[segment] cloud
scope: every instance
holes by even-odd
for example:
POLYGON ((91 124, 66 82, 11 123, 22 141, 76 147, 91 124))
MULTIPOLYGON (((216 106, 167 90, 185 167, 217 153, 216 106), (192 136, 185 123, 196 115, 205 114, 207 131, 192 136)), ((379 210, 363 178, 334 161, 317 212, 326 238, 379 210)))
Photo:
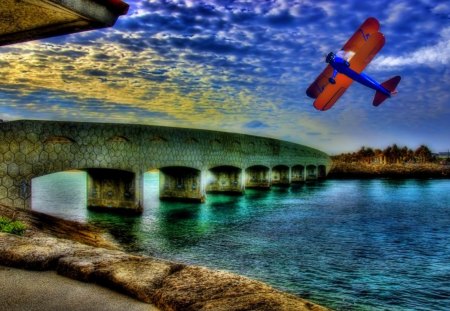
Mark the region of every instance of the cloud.
POLYGON ((448 3, 440 3, 435 6, 431 8, 431 12, 440 16, 444 18, 450 18, 450 4, 448 3))
POLYGON ((429 66, 433 67, 440 66, 445 66, 450 64, 450 27, 449 27, 442 30, 440 34, 440 40, 435 45, 422 47, 410 53, 396 56, 379 56, 373 63, 374 68, 381 70, 392 67, 411 66, 429 66))

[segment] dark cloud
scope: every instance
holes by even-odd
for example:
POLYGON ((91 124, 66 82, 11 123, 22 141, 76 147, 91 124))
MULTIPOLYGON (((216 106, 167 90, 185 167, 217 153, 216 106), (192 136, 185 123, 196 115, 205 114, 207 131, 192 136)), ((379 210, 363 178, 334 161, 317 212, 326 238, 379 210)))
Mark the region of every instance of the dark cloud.
POLYGON ((248 122, 245 124, 243 125, 247 128, 254 129, 260 129, 269 128, 269 125, 261 121, 257 120, 253 120, 253 121, 248 122))
POLYGON ((96 77, 103 77, 108 75, 108 72, 103 70, 93 69, 88 69, 83 71, 84 74, 96 77))
POLYGON ((320 132, 307 132, 306 135, 311 136, 316 136, 314 137, 320 136, 323 134, 320 132))
POLYGON ((111 60, 112 58, 111 56, 104 53, 97 53, 93 55, 93 59, 96 61, 105 62, 111 60))

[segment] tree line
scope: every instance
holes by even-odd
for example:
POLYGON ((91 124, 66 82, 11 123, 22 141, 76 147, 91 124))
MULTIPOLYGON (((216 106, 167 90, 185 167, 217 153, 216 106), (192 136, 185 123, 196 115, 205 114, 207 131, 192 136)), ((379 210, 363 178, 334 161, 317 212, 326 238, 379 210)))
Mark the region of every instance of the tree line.
POLYGON ((406 146, 400 147, 394 144, 382 150, 363 146, 357 152, 340 154, 332 157, 335 160, 349 163, 356 162, 387 164, 414 163, 424 163, 435 162, 436 158, 431 151, 426 145, 422 145, 415 150, 410 149, 406 146))

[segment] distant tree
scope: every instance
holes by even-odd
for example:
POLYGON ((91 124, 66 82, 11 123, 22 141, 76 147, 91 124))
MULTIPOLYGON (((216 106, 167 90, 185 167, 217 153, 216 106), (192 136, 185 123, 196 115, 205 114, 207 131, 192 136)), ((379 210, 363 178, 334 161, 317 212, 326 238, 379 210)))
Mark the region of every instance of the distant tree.
POLYGON ((431 162, 432 158, 432 154, 430 150, 427 146, 423 145, 420 146, 420 147, 415 150, 414 154, 418 161, 422 163, 431 162))
POLYGON ((401 151, 399 147, 395 144, 394 143, 391 149, 391 153, 392 161, 391 163, 398 163, 400 159, 401 155, 401 151))
POLYGON ((402 160, 403 156, 403 149, 401 149, 396 145, 398 144, 394 144, 391 146, 389 146, 382 151, 384 158, 386 163, 398 163, 402 160))
POLYGON ((407 146, 405 146, 401 148, 400 153, 401 161, 404 162, 408 162, 408 152, 409 150, 407 146))
POLYGON ((358 161, 363 162, 371 163, 373 161, 374 153, 373 149, 369 147, 370 148, 367 148, 363 146, 356 154, 358 161))
POLYGON ((411 149, 409 149, 408 152, 408 161, 411 162, 415 162, 415 160, 414 151, 411 149))
POLYGON ((359 160, 358 154, 354 152, 352 153, 346 153, 342 155, 341 160, 341 161, 349 163, 356 162, 360 161, 359 160))
POLYGON ((363 146, 356 152, 356 156, 360 162, 364 157, 365 149, 365 146, 363 146))
POLYGON ((385 163, 385 159, 383 153, 383 151, 379 149, 375 149, 374 152, 374 154, 375 162, 380 163, 385 163))
POLYGON ((433 161, 433 156, 428 146, 422 145, 414 151, 406 146, 399 148, 398 144, 394 144, 387 147, 383 150, 362 146, 357 152, 345 153, 339 155, 333 156, 333 159, 343 162, 350 163, 358 162, 390 164, 395 163, 419 162, 424 163, 433 161))
POLYGON ((393 147, 389 146, 383 150, 383 155, 385 159, 385 162, 388 163, 393 163, 391 162, 392 160, 392 148, 393 147))

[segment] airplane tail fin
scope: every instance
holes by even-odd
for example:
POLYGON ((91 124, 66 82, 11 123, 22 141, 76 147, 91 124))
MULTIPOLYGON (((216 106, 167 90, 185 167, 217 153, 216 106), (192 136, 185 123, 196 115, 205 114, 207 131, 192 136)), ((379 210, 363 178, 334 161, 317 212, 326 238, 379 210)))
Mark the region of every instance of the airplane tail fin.
MULTIPOLYGON (((396 76, 386 81, 381 84, 385 89, 389 91, 391 95, 395 95, 397 93, 396 88, 399 83, 401 79, 401 77, 400 76, 396 76)), ((390 96, 386 95, 381 92, 377 91, 374 98, 373 103, 374 107, 379 105, 390 96)))

